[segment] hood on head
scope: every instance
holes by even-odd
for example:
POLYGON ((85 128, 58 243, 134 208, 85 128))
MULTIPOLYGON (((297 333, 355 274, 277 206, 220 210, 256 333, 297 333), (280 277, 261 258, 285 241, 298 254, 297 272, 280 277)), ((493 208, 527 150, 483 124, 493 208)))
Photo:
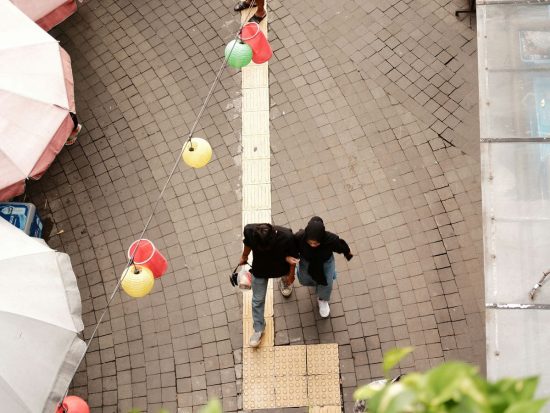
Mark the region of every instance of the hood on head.
POLYGON ((323 220, 317 216, 313 216, 308 223, 305 229, 305 239, 320 242, 322 242, 325 236, 325 228, 323 220))

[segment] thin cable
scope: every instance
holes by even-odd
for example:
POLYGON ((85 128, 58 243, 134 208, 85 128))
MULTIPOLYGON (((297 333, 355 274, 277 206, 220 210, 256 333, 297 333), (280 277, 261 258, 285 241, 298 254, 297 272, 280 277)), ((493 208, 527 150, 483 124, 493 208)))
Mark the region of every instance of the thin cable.
MULTIPOLYGON (((109 298, 106 305, 99 318, 86 345, 86 349, 79 361, 77 366, 79 366, 91 345, 91 343, 97 332, 116 294, 120 289, 121 284, 127 273, 130 267, 134 263, 134 259, 144 235, 148 228, 156 211, 157 206, 162 199, 170 181, 175 172, 188 143, 190 143, 196 128, 216 87, 227 64, 228 59, 224 56, 223 61, 205 99, 193 124, 177 158, 171 170, 161 191, 156 199, 151 212, 140 235, 136 246, 127 263, 123 272, 109 298)), ((251 0, 247 15, 233 39, 237 40, 244 26, 248 22, 252 10, 256 3, 256 0, 251 0)), ((70 383, 58 404, 63 410, 66 413, 66 411, 62 404, 63 401, 68 394, 70 383)), ((230 56, 236 44, 236 41, 232 46, 228 56, 230 56)))

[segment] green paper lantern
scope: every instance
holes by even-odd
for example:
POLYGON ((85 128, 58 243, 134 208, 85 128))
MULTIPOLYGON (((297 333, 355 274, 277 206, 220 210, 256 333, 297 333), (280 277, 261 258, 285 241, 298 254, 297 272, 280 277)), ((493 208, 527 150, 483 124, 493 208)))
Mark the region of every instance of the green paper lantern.
POLYGON ((225 56, 228 65, 234 68, 241 68, 247 65, 251 62, 252 58, 252 50, 248 44, 244 43, 239 40, 233 40, 228 43, 225 49, 225 56))

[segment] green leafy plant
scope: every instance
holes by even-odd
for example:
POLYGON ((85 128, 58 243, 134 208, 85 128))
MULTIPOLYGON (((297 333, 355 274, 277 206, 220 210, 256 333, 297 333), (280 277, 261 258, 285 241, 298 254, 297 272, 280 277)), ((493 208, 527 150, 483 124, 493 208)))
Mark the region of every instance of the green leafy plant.
MULTIPOLYGON (((518 379, 506 378, 493 383, 487 381, 480 376, 476 367, 462 362, 446 362, 424 373, 410 373, 402 377, 400 381, 392 383, 388 382, 382 386, 377 386, 372 383, 359 388, 354 395, 355 400, 368 400, 368 413, 539 413, 547 400, 534 398, 538 381, 537 377, 518 379)), ((411 348, 389 350, 385 355, 383 365, 385 377, 397 364, 413 350, 411 348)))

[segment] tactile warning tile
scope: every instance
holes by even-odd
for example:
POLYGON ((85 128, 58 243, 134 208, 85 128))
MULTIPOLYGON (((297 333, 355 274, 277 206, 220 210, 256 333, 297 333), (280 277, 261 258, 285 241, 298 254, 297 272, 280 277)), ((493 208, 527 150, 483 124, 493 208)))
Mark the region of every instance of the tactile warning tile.
MULTIPOLYGON (((273 317, 273 282, 270 278, 266 295, 266 300, 264 310, 264 317, 273 317)), ((252 318, 252 290, 243 291, 243 318, 252 318)))
POLYGON ((306 346, 302 345, 293 345, 291 346, 279 346, 275 347, 274 364, 275 362, 275 376, 306 376, 306 346))
POLYGON ((250 88, 246 88, 242 90, 242 112, 269 111, 269 90, 266 84, 265 87, 250 88))
POLYGON ((308 401, 310 406, 331 406, 340 405, 340 389, 339 374, 326 374, 324 375, 313 375, 307 376, 308 384, 308 401))
POLYGON ((242 135, 246 135, 269 134, 269 110, 260 110, 262 111, 248 112, 242 112, 242 135))
POLYGON ((310 407, 309 412, 310 413, 340 413, 343 411, 342 410, 341 406, 323 406, 325 407, 313 406, 315 407, 310 407))
MULTIPOLYGON (((265 317, 266 324, 265 329, 260 344, 259 348, 268 347, 274 347, 274 323, 272 317, 265 317)), ((253 332, 253 322, 251 318, 243 318, 243 347, 249 348, 249 339, 253 332)))
POLYGON ((274 347, 255 348, 243 348, 243 373, 244 377, 264 377, 273 376, 275 360, 274 357, 274 347))
POLYGON ((275 377, 275 391, 276 407, 300 407, 308 405, 307 386, 307 376, 281 376, 279 377, 275 377))
POLYGON ((244 375, 243 380, 243 406, 245 410, 272 408, 275 406, 275 399, 274 378, 273 376, 263 377, 252 377, 244 375))
POLYGON ((258 159, 242 159, 242 185, 253 184, 270 183, 271 180, 270 175, 270 158, 262 158, 258 159))
POLYGON ((321 344, 317 345, 307 345, 307 372, 309 375, 328 374, 339 374, 339 363, 338 344, 321 344))
POLYGON ((270 137, 267 133, 266 135, 246 135, 242 137, 242 160, 255 159, 261 159, 270 158, 270 137))
POLYGON ((259 65, 252 63, 242 68, 241 67, 242 75, 242 88, 245 89, 265 87, 269 86, 268 85, 268 67, 267 62, 259 65))
POLYGON ((266 209, 271 209, 271 186, 269 182, 264 184, 254 184, 244 185, 242 189, 242 206, 243 210, 266 209))

